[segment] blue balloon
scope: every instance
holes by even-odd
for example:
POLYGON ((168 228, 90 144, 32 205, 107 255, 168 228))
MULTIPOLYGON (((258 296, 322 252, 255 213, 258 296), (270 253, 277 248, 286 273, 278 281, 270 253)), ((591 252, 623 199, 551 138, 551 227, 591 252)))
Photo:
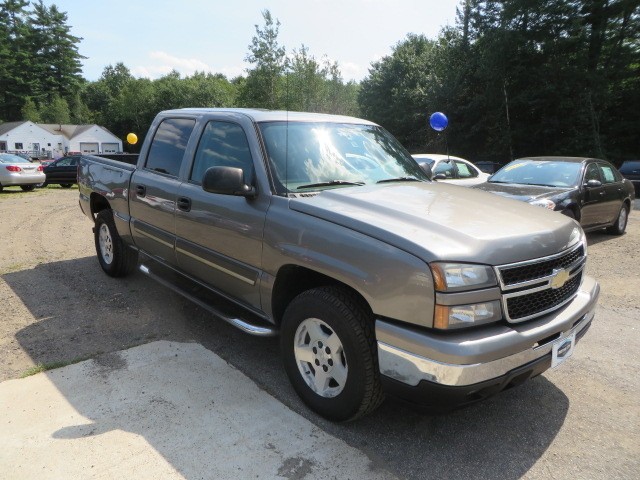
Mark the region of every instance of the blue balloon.
POLYGON ((448 125, 448 119, 444 113, 440 112, 434 112, 430 117, 430 127, 436 131, 443 131, 448 125))

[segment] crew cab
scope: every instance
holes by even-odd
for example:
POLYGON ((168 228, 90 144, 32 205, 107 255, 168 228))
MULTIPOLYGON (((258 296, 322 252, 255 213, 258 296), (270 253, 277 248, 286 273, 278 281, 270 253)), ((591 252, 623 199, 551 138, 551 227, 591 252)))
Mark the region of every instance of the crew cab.
POLYGON ((136 165, 94 156, 82 156, 78 173, 80 207, 93 223, 98 262, 106 274, 117 277, 139 270, 239 328, 254 335, 279 335, 285 371, 298 395, 315 412, 334 421, 352 420, 373 411, 388 393, 414 403, 436 408, 467 405, 522 382, 566 361, 592 322, 599 293, 598 282, 584 274, 587 252, 584 232, 574 220, 539 208, 476 190, 432 182, 408 152, 383 128, 371 122, 349 117, 293 112, 240 109, 179 109, 159 113, 147 133, 136 165))

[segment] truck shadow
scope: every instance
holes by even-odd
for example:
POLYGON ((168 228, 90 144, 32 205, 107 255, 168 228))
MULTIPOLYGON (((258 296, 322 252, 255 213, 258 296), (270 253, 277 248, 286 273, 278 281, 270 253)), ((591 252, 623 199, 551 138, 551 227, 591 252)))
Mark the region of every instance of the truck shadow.
MULTIPOLYGON (((354 423, 334 424, 311 414, 294 394, 280 364, 277 339, 263 339, 247 336, 140 274, 117 280, 104 275, 93 257, 38 265, 34 268, 5 274, 1 277, 33 316, 34 322, 15 333, 16 341, 35 363, 66 362, 102 354, 90 362, 93 368, 118 368, 118 350, 157 340, 199 343, 233 365, 274 397, 324 430, 368 454, 373 470, 387 470, 401 478, 520 478, 536 463, 556 437, 564 422, 570 401, 555 385, 542 376, 477 405, 439 417, 418 412, 389 399, 372 415, 354 423)), ((109 408, 96 408, 109 403, 109 391, 97 388, 88 398, 86 391, 78 391, 77 384, 52 371, 48 376, 70 404, 93 424, 66 427, 50 434, 57 438, 81 438, 115 430, 127 431, 140 435, 178 471, 186 478, 207 477, 207 472, 191 462, 200 455, 185 455, 180 441, 211 438, 204 423, 196 421, 181 424, 165 420, 170 413, 160 408, 144 412, 152 417, 132 421, 135 412, 126 417, 115 415, 109 408)), ((187 442, 190 448, 201 449, 202 455, 212 455, 209 445, 187 442)), ((5 378, 18 376, 19 372, 5 372, 5 378)), ((190 406, 173 404, 172 408, 184 409, 190 406)))

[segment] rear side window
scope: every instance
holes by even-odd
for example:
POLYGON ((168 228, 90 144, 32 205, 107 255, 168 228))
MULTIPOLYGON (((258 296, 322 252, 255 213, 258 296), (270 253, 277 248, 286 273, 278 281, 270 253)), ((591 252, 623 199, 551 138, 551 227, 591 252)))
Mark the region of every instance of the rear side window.
POLYGON ((436 174, 444 174, 448 180, 455 177, 454 172, 454 167, 453 162, 449 161, 442 161, 437 164, 435 169, 433 173, 436 174))
POLYGON ((473 178, 478 176, 476 170, 469 166, 465 163, 460 161, 454 161, 457 169, 459 178, 473 178))
POLYGON ((614 167, 610 165, 599 163, 598 166, 600 170, 603 179, 603 183, 612 183, 622 180, 618 173, 617 175, 614 167))
POLYGON ((227 122, 211 121, 206 126, 198 145, 190 178, 192 182, 200 184, 207 169, 216 166, 234 167, 242 169, 246 183, 251 183, 253 168, 253 163, 247 139, 244 130, 239 125, 227 122))
POLYGON ((155 133, 147 158, 145 168, 161 173, 177 177, 187 145, 196 121, 192 119, 170 118, 162 121, 155 133))

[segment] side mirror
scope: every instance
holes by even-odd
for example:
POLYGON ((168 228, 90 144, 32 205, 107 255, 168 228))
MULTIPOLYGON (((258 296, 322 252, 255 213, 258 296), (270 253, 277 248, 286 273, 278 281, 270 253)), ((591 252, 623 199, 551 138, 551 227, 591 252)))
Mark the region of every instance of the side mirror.
POLYGON ((203 177, 202 183, 202 187, 205 191, 218 194, 251 197, 255 197, 256 193, 255 188, 245 183, 243 170, 239 168, 223 166, 218 166, 207 169, 203 177))
POLYGON ((421 162, 423 163, 419 163, 420 168, 421 168, 428 178, 431 180, 433 179, 433 173, 430 165, 426 162, 421 162))
POLYGON ((598 180, 592 179, 590 181, 589 179, 585 185, 585 187, 590 188, 595 188, 600 187, 602 186, 602 182, 598 180))
POLYGON ((443 180, 447 179, 446 175, 443 173, 437 173, 433 178, 433 180, 443 180))

